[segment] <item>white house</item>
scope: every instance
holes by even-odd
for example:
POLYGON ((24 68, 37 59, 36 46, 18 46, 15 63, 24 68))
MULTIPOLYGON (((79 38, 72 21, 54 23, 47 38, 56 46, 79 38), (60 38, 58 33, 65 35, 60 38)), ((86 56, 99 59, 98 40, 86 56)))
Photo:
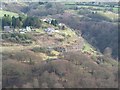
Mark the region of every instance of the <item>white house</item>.
POLYGON ((27 31, 24 29, 19 29, 19 33, 23 34, 24 33, 27 31))
POLYGON ((31 32, 31 30, 30 26, 26 26, 26 30, 27 32, 31 32))
POLYGON ((6 32, 10 32, 10 26, 4 26, 4 31, 6 32))
POLYGON ((48 23, 51 24, 51 21, 54 19, 50 18, 46 18, 41 21, 43 21, 48 23))
POLYGON ((23 33, 30 32, 32 31, 30 27, 31 26, 27 26, 26 28, 19 29, 19 33, 23 33))
POLYGON ((56 31, 55 30, 54 28, 48 28, 44 30, 46 33, 51 34, 56 31))

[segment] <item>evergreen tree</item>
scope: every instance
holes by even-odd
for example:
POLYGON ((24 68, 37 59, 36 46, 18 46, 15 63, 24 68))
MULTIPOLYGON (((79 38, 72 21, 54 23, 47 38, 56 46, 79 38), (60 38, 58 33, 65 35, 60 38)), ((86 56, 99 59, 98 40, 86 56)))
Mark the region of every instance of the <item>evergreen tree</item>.
POLYGON ((52 20, 51 23, 52 25, 57 26, 58 23, 57 20, 52 20))
POLYGON ((12 24, 13 28, 16 28, 16 19, 13 15, 12 20, 12 24))
POLYGON ((12 24, 11 25, 12 22, 12 18, 8 15, 5 14, 2 18, 2 28, 4 28, 4 26, 11 26, 12 24))
POLYGON ((6 21, 8 22, 6 22, 8 26, 11 26, 12 24, 12 18, 8 15, 7 14, 6 21))
POLYGON ((27 26, 31 26, 37 28, 39 28, 41 25, 41 21, 36 17, 27 17, 25 21, 24 22, 23 26, 26 27, 27 26))
POLYGON ((19 18, 16 18, 16 27, 20 28, 20 22, 19 18))

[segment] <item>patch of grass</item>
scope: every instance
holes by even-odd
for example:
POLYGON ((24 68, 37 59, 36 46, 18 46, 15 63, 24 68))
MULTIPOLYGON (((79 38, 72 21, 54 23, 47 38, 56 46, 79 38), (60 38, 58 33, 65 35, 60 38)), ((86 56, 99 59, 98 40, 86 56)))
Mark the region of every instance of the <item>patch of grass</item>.
POLYGON ((95 56, 96 56, 96 52, 90 44, 86 43, 85 43, 83 47, 82 52, 89 52, 95 56))
POLYGON ((77 14, 78 11, 76 10, 65 10, 65 12, 75 14, 77 14))
POLYGON ((84 44, 83 52, 84 51, 90 51, 91 49, 90 45, 86 43, 87 44, 84 44))
POLYGON ((117 20, 118 18, 118 14, 108 11, 104 12, 102 11, 98 11, 99 14, 108 18, 109 19, 113 20, 117 20))
POLYGON ((4 16, 4 14, 9 15, 12 17, 13 16, 18 17, 18 14, 13 12, 2 10, 0 10, 0 18, 4 16))
POLYGON ((94 9, 99 9, 104 10, 105 8, 105 7, 93 6, 87 6, 83 5, 85 6, 81 5, 77 7, 84 8, 89 9, 87 8, 94 9))
POLYGON ((49 53, 54 56, 58 56, 60 53, 57 51, 53 50, 49 53))
POLYGON ((119 12, 118 11, 120 8, 113 8, 114 13, 115 12, 119 12))
POLYGON ((36 29, 35 28, 36 32, 44 34, 45 33, 43 29, 39 28, 41 29, 36 29))
POLYGON ((45 60, 50 59, 57 59, 59 57, 55 56, 47 56, 47 59, 45 60))
POLYGON ((76 36, 75 32, 69 29, 65 29, 67 30, 60 30, 60 33, 65 35, 66 36, 70 36, 71 37, 76 36))

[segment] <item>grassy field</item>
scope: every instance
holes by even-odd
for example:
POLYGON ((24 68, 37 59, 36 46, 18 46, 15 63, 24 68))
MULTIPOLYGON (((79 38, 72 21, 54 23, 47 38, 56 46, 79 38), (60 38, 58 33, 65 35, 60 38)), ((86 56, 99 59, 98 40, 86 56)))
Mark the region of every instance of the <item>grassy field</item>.
POLYGON ((39 28, 41 29, 36 29, 36 32, 39 33, 44 34, 45 33, 43 29, 39 28))
POLYGON ((75 32, 71 31, 73 30, 67 29, 65 30, 60 30, 61 35, 62 34, 65 34, 65 36, 70 35, 71 37, 76 36, 75 32))
POLYGON ((118 11, 120 8, 113 8, 113 11, 118 12, 118 11))
POLYGON ((80 8, 88 8, 95 9, 99 9, 104 10, 105 8, 105 7, 93 6, 87 6, 83 5, 85 6, 81 5, 83 6, 77 6, 80 8))
POLYGON ((16 16, 17 18, 18 14, 17 13, 9 12, 11 11, 0 10, 0 14, 1 12, 0 17, 0 18, 4 16, 4 14, 6 14, 12 16, 16 16))
POLYGON ((89 51, 87 52, 91 51, 91 47, 87 42, 85 45, 84 43, 84 47, 83 51, 89 51))
POLYGON ((65 10, 65 12, 73 14, 77 14, 79 12, 76 10, 65 10))
POLYGON ((83 52, 89 52, 95 56, 96 56, 96 51, 94 50, 95 48, 88 43, 86 43, 85 42, 84 47, 82 51, 83 52))
POLYGON ((112 20, 114 20, 118 19, 119 15, 109 11, 104 12, 102 11, 98 11, 99 14, 108 18, 112 20))

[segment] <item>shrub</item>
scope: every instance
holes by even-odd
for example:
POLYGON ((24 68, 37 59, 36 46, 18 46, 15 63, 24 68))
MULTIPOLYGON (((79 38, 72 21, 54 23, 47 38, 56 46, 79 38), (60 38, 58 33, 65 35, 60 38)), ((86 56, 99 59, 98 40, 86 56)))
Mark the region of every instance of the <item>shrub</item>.
POLYGON ((15 33, 4 33, 6 34, 2 34, 2 39, 12 42, 17 43, 24 43, 28 44, 32 43, 32 39, 33 40, 31 36, 29 34, 25 34, 15 33))
POLYGON ((32 50, 32 51, 37 52, 45 53, 49 54, 50 52, 50 51, 48 48, 44 47, 34 47, 32 50))

